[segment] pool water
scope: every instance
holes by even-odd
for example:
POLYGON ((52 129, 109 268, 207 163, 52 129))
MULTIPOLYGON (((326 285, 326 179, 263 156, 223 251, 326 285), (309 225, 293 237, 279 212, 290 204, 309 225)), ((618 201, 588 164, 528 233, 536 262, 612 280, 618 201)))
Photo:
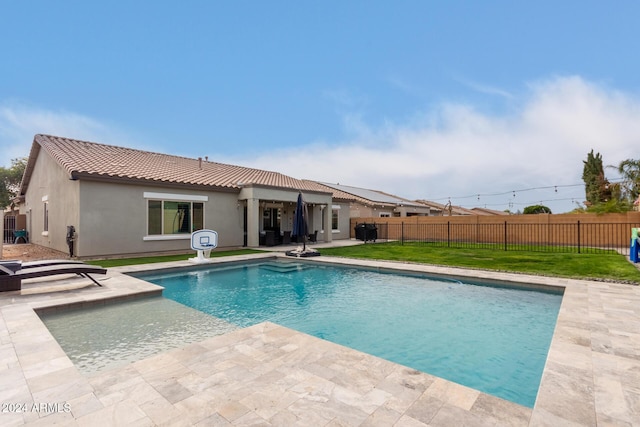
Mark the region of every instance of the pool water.
POLYGON ((174 273, 136 276, 164 287, 164 296, 240 327, 270 321, 416 369, 533 408, 562 298, 561 293, 477 285, 416 275, 392 274, 353 268, 317 266, 294 262, 268 263, 174 273))
POLYGON ((41 319, 80 372, 90 376, 106 370, 119 367, 171 349, 177 348, 237 329, 234 325, 168 299, 158 296, 100 306, 70 310, 40 315, 41 319))

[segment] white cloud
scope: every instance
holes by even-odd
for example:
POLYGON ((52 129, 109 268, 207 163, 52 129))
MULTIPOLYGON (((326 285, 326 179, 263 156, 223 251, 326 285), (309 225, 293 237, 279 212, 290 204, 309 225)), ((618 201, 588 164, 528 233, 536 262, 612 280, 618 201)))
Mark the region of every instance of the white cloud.
POLYGON ((462 78, 456 79, 461 83, 470 88, 478 92, 490 95, 494 95, 508 99, 513 99, 514 95, 503 89, 485 84, 475 82, 462 78))
POLYGON ((90 117, 67 111, 52 111, 41 108, 14 103, 6 102, 0 104, 0 166, 9 166, 11 159, 28 156, 34 136, 38 134, 48 134, 104 143, 133 146, 134 142, 123 132, 113 126, 90 117))
POLYGON ((638 158, 638 143, 640 139, 640 99, 637 94, 627 94, 575 76, 555 78, 530 84, 526 95, 512 100, 518 107, 500 116, 480 112, 469 105, 453 104, 443 105, 407 126, 387 124, 382 128, 376 128, 349 117, 349 133, 358 132, 350 140, 337 144, 314 144, 297 151, 272 152, 234 162, 246 165, 278 171, 292 176, 377 189, 414 199, 419 198, 431 199, 451 196, 454 203, 470 206, 486 204, 489 208, 506 209, 510 201, 516 203, 515 209, 543 201, 556 212, 568 211, 585 198, 583 186, 562 187, 569 184, 582 184, 582 163, 591 149, 602 154, 605 164, 616 164, 626 158, 638 158), (509 191, 549 186, 558 188, 519 192, 514 197, 509 191), (481 194, 480 198, 462 199, 458 196, 481 194), (493 197, 484 196, 495 193, 509 193, 493 197))

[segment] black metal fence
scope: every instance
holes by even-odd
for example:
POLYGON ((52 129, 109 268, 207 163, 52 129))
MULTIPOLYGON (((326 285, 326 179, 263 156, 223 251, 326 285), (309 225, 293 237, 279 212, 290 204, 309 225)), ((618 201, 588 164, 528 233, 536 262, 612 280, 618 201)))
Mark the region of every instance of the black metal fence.
MULTIPOLYGON (((454 222, 438 223, 378 223, 368 224, 369 229, 375 228, 376 241, 397 241, 403 244, 410 242, 440 247, 463 248, 481 248, 485 249, 569 253, 616 253, 629 254, 632 228, 640 228, 640 223, 590 223, 578 221, 569 223, 522 224, 522 223, 504 222, 495 223, 458 223, 454 222)), ((356 233, 355 238, 363 240, 356 233)))

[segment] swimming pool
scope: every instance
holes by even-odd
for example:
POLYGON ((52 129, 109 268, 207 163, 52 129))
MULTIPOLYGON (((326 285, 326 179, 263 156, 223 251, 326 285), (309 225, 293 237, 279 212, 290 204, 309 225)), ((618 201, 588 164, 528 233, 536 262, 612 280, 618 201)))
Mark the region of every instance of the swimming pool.
POLYGON ((254 264, 135 276, 164 287, 164 296, 240 327, 269 321, 417 369, 529 407, 534 404, 562 297, 561 293, 512 288, 504 286, 487 286, 415 274, 401 274, 296 262, 270 262, 254 264))

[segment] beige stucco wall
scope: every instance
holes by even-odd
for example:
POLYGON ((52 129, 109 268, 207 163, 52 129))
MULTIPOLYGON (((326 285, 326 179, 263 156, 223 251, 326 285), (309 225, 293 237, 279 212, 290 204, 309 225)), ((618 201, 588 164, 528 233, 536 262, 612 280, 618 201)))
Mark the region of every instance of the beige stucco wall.
POLYGON ((82 214, 81 222, 77 228, 77 252, 79 257, 112 256, 124 256, 130 254, 190 251, 190 234, 166 237, 147 237, 147 200, 144 196, 145 192, 171 194, 178 196, 163 198, 167 200, 181 200, 181 196, 205 196, 209 198, 204 203, 204 227, 217 231, 219 239, 218 248, 242 247, 243 243, 243 211, 237 200, 237 193, 210 192, 185 188, 176 188, 113 183, 83 180, 80 187, 80 207, 82 214))
POLYGON ((392 207, 386 208, 375 208, 370 206, 366 206, 358 203, 352 203, 350 210, 350 216, 355 218, 366 217, 379 217, 380 213, 384 213, 394 216, 394 210, 392 207))
POLYGON ((325 227, 322 226, 320 207, 317 206, 313 207, 314 217, 318 220, 312 224, 314 226, 309 225, 309 230, 311 233, 318 229, 318 241, 327 241, 325 234, 327 231, 327 227, 331 232, 331 240, 350 239, 349 229, 350 221, 349 203, 333 203, 328 206, 332 209, 338 206, 338 230, 331 230, 331 213, 328 214, 325 227))
POLYGON ((25 196, 25 203, 21 211, 26 214, 26 224, 29 235, 30 242, 36 244, 68 253, 68 246, 66 242, 67 225, 73 225, 77 227, 78 217, 77 203, 79 191, 79 182, 70 180, 69 175, 42 149, 37 158, 29 183, 28 190, 25 196), (46 197, 49 213, 49 221, 48 232, 44 232, 44 201, 46 197))

